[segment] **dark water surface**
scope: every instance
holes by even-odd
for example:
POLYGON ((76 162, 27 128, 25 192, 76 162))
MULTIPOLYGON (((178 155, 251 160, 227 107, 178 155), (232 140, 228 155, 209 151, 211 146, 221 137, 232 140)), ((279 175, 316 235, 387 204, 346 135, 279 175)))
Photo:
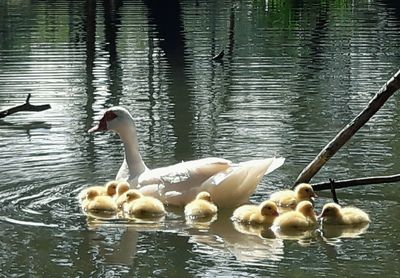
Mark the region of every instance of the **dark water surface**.
MULTIPOLYGON (((263 179, 251 201, 259 202, 275 190, 288 187, 325 144, 349 121, 357 115, 384 83, 400 68, 400 7, 395 0, 291 1, 270 0, 216 1, 6 1, 0 0, 0 109, 22 104, 29 92, 33 104, 51 104, 52 109, 37 113, 19 113, 0 120, 0 267, 2 276, 61 277, 81 276, 194 277, 342 276, 381 275, 398 278, 400 251, 400 188, 398 184, 357 187, 337 191, 341 203, 356 205, 371 214, 372 222, 366 230, 343 234, 310 234, 301 239, 278 239, 262 234, 256 235, 237 231, 229 219, 231 211, 222 211, 211 225, 192 225, 186 223, 181 211, 170 211, 164 222, 151 224, 131 224, 111 222, 87 222, 76 201, 76 194, 86 186, 111 180, 118 170, 123 158, 121 142, 114 134, 90 134, 86 132, 104 108, 116 105, 126 106, 136 118, 142 156, 150 167, 164 166, 183 160, 214 156, 240 161, 277 155, 287 158, 285 165, 263 179), (225 54, 222 62, 214 62, 209 59, 224 48, 225 54)), ((317 175, 312 182, 400 173, 399 95, 395 94, 385 105, 317 175)), ((324 203, 331 200, 329 192, 321 192, 316 205, 318 212, 324 203)))

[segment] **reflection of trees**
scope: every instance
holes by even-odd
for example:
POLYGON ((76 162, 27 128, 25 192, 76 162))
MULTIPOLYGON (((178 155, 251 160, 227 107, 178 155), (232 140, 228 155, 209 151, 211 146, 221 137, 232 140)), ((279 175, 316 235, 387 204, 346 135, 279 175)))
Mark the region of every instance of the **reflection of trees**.
POLYGON ((150 33, 151 39, 158 39, 160 47, 163 51, 170 67, 170 71, 168 76, 171 81, 168 89, 168 93, 173 104, 171 107, 174 117, 172 124, 177 141, 175 153, 177 160, 188 159, 193 157, 193 149, 190 134, 191 126, 193 119, 193 112, 191 108, 191 100, 189 88, 186 82, 185 65, 185 55, 184 50, 185 46, 183 29, 181 15, 181 9, 179 1, 146 1, 149 12, 149 24, 155 26, 157 33, 150 33))
POLYGON ((105 48, 108 53, 109 57, 109 71, 108 75, 110 84, 110 90, 112 97, 109 101, 107 106, 111 106, 118 105, 120 98, 122 95, 122 78, 123 74, 122 70, 118 56, 117 45, 117 37, 121 20, 119 12, 123 2, 119 0, 115 1, 103 0, 104 14, 105 21, 104 19, 105 44, 105 48))

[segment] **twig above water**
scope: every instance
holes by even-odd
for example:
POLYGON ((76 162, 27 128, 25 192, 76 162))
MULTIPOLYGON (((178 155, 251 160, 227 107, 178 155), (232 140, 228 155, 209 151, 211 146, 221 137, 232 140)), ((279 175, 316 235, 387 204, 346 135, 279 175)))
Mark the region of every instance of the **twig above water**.
MULTIPOLYGON (((397 175, 368 177, 351 179, 344 180, 334 181, 334 185, 335 189, 363 185, 379 184, 386 183, 390 183, 399 182, 400 180, 400 174, 395 174, 397 175)), ((318 191, 324 190, 331 189, 331 181, 327 182, 324 182, 320 183, 312 184, 313 190, 318 191)))
POLYGON ((0 112, 0 118, 5 118, 5 117, 18 112, 25 111, 37 112, 46 110, 51 108, 52 107, 48 104, 40 105, 34 105, 30 104, 30 102, 31 94, 29 93, 24 104, 20 105, 1 111, 0 112))
POLYGON ((386 82, 370 101, 367 106, 336 135, 320 152, 314 159, 314 160, 307 165, 300 174, 294 183, 293 187, 299 183, 304 182, 309 182, 311 179, 325 164, 364 124, 369 120, 400 87, 400 69, 390 80, 386 82))
POLYGON ((332 197, 334 202, 337 204, 339 204, 339 203, 336 192, 335 187, 335 181, 333 179, 329 179, 330 184, 331 188, 332 197))

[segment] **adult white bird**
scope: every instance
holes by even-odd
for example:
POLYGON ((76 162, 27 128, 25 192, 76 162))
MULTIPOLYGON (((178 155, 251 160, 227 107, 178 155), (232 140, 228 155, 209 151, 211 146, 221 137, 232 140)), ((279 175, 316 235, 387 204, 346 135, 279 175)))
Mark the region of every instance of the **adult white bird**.
POLYGON ((89 132, 95 132, 111 130, 119 135, 123 143, 125 151, 125 157, 116 177, 116 180, 124 180, 129 182, 132 188, 138 188, 142 194, 156 197, 166 204, 183 206, 192 201, 199 192, 204 191, 209 192, 214 203, 219 207, 234 207, 247 202, 249 198, 255 191, 262 177, 280 167, 284 162, 284 158, 271 158, 254 160, 238 163, 233 163, 227 159, 213 157, 183 162, 169 166, 150 170, 145 164, 139 152, 136 128, 133 117, 125 108, 117 106, 106 110, 96 126, 90 129, 89 132))

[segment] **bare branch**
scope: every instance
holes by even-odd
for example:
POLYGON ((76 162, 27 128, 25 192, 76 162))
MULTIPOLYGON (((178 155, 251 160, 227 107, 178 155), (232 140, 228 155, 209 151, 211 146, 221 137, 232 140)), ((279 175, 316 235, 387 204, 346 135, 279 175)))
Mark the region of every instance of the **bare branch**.
POLYGON ((303 182, 309 182, 311 179, 340 148, 363 126, 384 104, 390 96, 392 96, 394 92, 400 88, 400 69, 375 95, 361 113, 359 114, 330 141, 313 160, 310 164, 305 167, 296 180, 293 187, 297 184, 303 182))
POLYGON ((48 104, 40 105, 33 105, 29 103, 31 96, 31 94, 29 93, 24 104, 20 105, 1 111, 0 112, 0 118, 3 118, 12 114, 23 111, 30 111, 37 112, 46 110, 51 108, 52 107, 48 104))
POLYGON ((339 203, 336 192, 335 187, 336 187, 335 185, 335 181, 333 179, 329 179, 331 190, 333 201, 338 204, 339 204, 339 203))
MULTIPOLYGON (((351 179, 336 181, 334 181, 334 189, 343 188, 356 186, 363 185, 377 184, 386 183, 390 183, 399 182, 400 180, 400 174, 396 174, 398 175, 382 176, 369 177, 361 178, 351 179)), ((312 185, 313 189, 316 191, 331 189, 331 181, 328 182, 318 183, 312 185)))

